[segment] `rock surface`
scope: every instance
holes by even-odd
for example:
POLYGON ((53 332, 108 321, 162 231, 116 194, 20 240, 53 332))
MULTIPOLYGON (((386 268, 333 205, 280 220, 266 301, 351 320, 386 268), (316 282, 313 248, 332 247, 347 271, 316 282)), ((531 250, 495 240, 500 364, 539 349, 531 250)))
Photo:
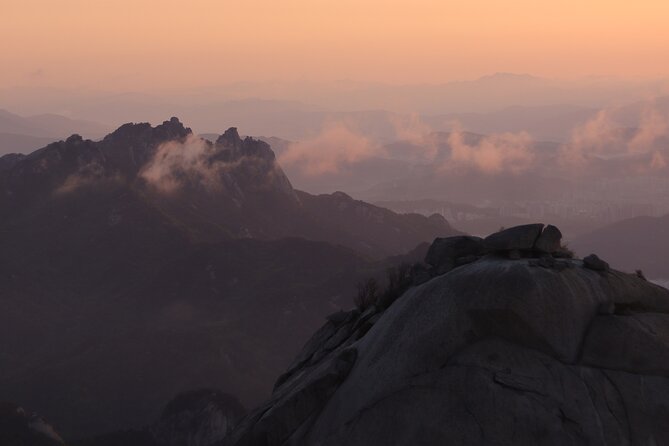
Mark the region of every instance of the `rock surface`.
POLYGON ((583 259, 583 263, 585 267, 596 271, 608 271, 610 267, 609 268, 609 264, 601 259, 595 254, 590 254, 592 255, 587 256, 583 259))
POLYGON ((538 251, 551 254, 558 251, 561 246, 562 233, 557 227, 552 225, 548 225, 542 232, 534 244, 534 248, 538 251))
MULTIPOLYGON (((505 256, 488 255, 410 288, 385 311, 373 306, 363 312, 356 310, 330 318, 310 340, 287 371, 278 380, 271 399, 242 420, 229 439, 234 445, 380 445, 489 444, 506 445, 565 444, 592 445, 669 444, 669 291, 629 273, 586 268, 583 261, 571 259, 509 259, 505 256)), ((542 229, 536 227, 508 232, 515 236, 494 242, 509 249, 531 249, 542 229)))
POLYGON ((426 263, 437 269, 438 273, 444 273, 458 266, 458 262, 469 263, 458 259, 465 259, 472 260, 472 257, 483 256, 486 252, 482 238, 470 236, 457 236, 455 237, 438 238, 434 240, 427 253, 425 260, 426 263))
POLYGON ((544 226, 543 224, 527 224, 505 229, 490 235, 484 239, 484 244, 488 250, 493 251, 531 250, 534 246, 535 242, 540 235, 544 226))

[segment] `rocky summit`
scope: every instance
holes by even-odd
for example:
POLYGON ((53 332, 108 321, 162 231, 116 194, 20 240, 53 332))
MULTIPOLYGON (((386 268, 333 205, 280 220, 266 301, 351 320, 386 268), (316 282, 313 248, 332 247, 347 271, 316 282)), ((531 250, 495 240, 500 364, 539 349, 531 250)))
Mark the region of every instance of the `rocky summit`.
POLYGON ((428 253, 423 272, 428 271, 424 282, 410 287, 389 306, 373 305, 334 315, 310 339, 288 370, 278 380, 271 399, 244 418, 227 440, 236 445, 435 445, 439 444, 550 445, 657 445, 669 443, 669 291, 644 280, 640 275, 615 271, 594 255, 585 261, 571 258, 560 243, 559 230, 553 226, 530 225, 506 229, 485 239, 456 237, 435 240, 428 253))

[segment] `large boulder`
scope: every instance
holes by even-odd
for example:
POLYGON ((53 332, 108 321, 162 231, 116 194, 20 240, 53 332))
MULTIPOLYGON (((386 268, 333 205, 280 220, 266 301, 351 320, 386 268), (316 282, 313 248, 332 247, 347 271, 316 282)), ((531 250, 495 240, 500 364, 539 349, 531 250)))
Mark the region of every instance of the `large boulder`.
MULTIPOLYGON (((308 344, 300 358, 278 383, 270 400, 242 422, 229 439, 235 445, 373 445, 496 444, 500 445, 571 444, 666 444, 669 440, 669 374, 669 319, 669 291, 634 276, 614 271, 593 271, 578 260, 560 260, 561 268, 537 267, 535 259, 510 260, 489 255, 410 289, 385 311, 372 309, 331 318, 308 344), (341 362, 346 353, 355 350, 355 360, 341 362)), ((532 246, 541 229, 533 228, 503 246, 532 246)))
POLYGON ((540 252, 545 253, 551 254, 557 252, 561 247, 562 232, 555 226, 551 225, 547 225, 541 233, 537 239, 534 245, 534 249, 540 252))
POLYGON ((425 258, 425 263, 432 266, 438 274, 442 274, 458 266, 458 260, 461 259, 481 256, 486 253, 482 238, 471 236, 455 236, 444 238, 436 238, 429 248, 425 258))
POLYGON ((496 233, 490 235, 484 239, 484 244, 487 249, 493 251, 507 251, 520 250, 518 251, 532 250, 543 229, 543 224, 537 223, 517 226, 502 230, 496 233))

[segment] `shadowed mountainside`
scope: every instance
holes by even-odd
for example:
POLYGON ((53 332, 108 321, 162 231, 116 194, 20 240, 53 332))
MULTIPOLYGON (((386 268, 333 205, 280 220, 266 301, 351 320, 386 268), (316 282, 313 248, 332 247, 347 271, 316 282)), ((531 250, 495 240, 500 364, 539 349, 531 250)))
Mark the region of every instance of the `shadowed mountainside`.
POLYGON ((403 253, 436 236, 455 233, 444 219, 397 214, 341 194, 314 196, 294 190, 276 162, 269 145, 249 138, 241 139, 234 128, 227 131, 214 143, 194 137, 175 117, 154 128, 148 124, 126 124, 97 143, 75 135, 25 156, 0 157, 0 331, 0 392, 10 400, 25 404, 52 420, 67 438, 143 425, 156 419, 161 406, 176 393, 208 386, 235 394, 247 406, 267 396, 272 379, 326 314, 349 305, 359 279, 383 270, 402 256, 387 262, 382 258, 403 253))

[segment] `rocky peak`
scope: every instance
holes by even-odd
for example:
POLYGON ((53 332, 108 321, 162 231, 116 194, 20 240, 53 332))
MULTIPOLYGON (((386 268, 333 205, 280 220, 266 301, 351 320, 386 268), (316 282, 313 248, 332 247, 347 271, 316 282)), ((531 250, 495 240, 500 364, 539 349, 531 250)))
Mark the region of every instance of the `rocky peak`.
POLYGON ((276 445, 295 444, 345 445, 394 444, 400 445, 473 444, 525 445, 536 444, 663 444, 669 437, 666 403, 669 392, 669 290, 645 281, 642 276, 614 271, 594 255, 581 260, 568 257, 560 247, 557 227, 539 224, 510 228, 483 239, 466 236, 434 240, 426 258, 431 274, 404 291, 390 306, 376 303, 329 317, 323 327, 312 336, 286 373, 280 377, 269 401, 244 418, 229 440, 236 445, 276 445))
POLYGON ((76 144, 82 142, 83 142, 83 138, 78 134, 74 134, 67 138, 65 142, 68 144, 76 144))
POLYGON ((236 148, 241 147, 242 141, 239 135, 238 131, 236 127, 229 127, 224 133, 220 135, 216 141, 216 143, 224 147, 232 148, 236 148))
POLYGON ((147 145, 151 144, 156 145, 169 140, 179 140, 183 139, 192 133, 192 129, 184 127, 177 117, 172 118, 153 128, 150 123, 130 123, 124 124, 103 139, 103 141, 109 144, 118 143, 122 143, 140 145, 147 145))
POLYGON ((17 153, 10 153, 0 157, 0 172, 5 170, 9 170, 26 157, 25 155, 17 153))
POLYGON ((248 137, 241 139, 238 132, 237 128, 231 127, 222 134, 216 141, 216 145, 221 148, 226 149, 225 154, 231 161, 243 157, 250 157, 262 159, 272 162, 275 160, 275 155, 268 144, 263 141, 248 137))

